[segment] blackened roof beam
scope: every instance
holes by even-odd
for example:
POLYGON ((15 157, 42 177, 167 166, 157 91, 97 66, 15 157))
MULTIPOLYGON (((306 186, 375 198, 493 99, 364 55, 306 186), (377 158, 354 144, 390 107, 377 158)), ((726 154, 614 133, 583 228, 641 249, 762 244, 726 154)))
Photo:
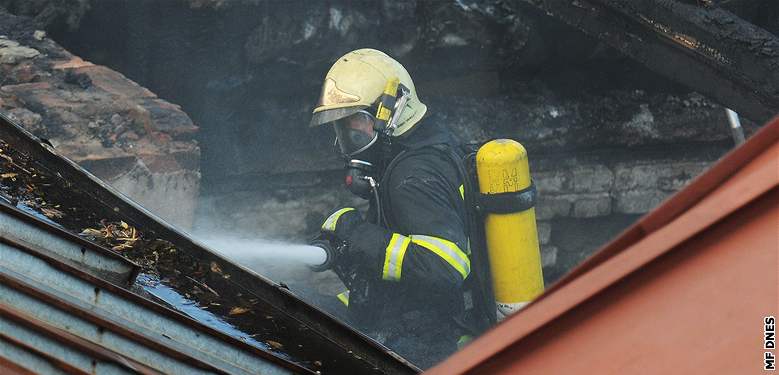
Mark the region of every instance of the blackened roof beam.
POLYGON ((662 0, 523 0, 552 16, 604 42, 652 70, 716 100, 755 122, 765 122, 779 112, 779 39, 774 35, 712 4, 662 0))

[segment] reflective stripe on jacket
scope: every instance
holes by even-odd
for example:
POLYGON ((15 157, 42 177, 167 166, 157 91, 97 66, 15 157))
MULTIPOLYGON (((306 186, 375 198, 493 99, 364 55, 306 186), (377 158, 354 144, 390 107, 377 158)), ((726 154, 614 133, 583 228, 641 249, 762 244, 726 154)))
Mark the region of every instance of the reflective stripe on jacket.
POLYGON ((386 248, 386 253, 384 259, 384 265, 382 271, 382 279, 392 281, 397 281, 401 280, 403 260, 410 245, 418 245, 418 247, 432 252, 440 257, 461 274, 464 280, 470 272, 470 261, 466 253, 461 250, 455 243, 445 239, 431 236, 421 235, 417 235, 403 236, 394 232, 390 241, 386 248))

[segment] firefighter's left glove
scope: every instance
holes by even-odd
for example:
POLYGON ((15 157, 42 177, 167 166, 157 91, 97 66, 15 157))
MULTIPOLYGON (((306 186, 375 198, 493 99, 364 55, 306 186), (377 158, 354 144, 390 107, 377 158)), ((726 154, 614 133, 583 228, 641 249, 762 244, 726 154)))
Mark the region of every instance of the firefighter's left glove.
POLYGON ((321 228, 323 232, 333 235, 339 240, 348 241, 357 227, 364 221, 358 211, 351 207, 347 207, 336 211, 325 220, 321 228))

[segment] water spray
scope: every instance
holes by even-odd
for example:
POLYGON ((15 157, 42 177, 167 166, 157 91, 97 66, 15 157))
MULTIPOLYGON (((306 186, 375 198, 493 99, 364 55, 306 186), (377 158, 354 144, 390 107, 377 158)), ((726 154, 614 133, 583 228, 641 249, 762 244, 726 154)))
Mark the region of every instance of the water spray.
POLYGON ((230 258, 235 259, 240 262, 250 260, 259 261, 263 263, 276 265, 285 264, 292 266, 297 265, 313 267, 318 267, 328 263, 328 251, 321 245, 312 243, 311 245, 294 244, 256 239, 239 238, 223 236, 199 235, 199 239, 206 245, 230 258))

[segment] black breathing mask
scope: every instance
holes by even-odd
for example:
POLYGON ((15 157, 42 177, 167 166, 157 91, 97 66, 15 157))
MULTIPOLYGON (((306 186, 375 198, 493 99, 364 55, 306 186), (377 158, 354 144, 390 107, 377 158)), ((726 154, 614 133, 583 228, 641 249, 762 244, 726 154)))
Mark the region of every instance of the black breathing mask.
POLYGON ((374 129, 375 119, 369 112, 361 110, 345 118, 335 121, 335 130, 339 149, 346 162, 346 170, 345 185, 353 194, 369 200, 377 186, 378 163, 381 161, 380 148, 377 144, 380 136, 379 132, 374 129))
POLYGON ((342 154, 346 160, 346 171, 345 183, 347 188, 356 195, 368 200, 372 195, 378 199, 377 181, 379 172, 379 165, 382 161, 382 152, 384 147, 389 145, 389 141, 394 131, 404 107, 410 96, 410 91, 397 80, 399 79, 395 78, 388 81, 383 93, 379 98, 375 115, 363 109, 358 110, 348 116, 334 121, 336 136, 336 141, 342 154))

